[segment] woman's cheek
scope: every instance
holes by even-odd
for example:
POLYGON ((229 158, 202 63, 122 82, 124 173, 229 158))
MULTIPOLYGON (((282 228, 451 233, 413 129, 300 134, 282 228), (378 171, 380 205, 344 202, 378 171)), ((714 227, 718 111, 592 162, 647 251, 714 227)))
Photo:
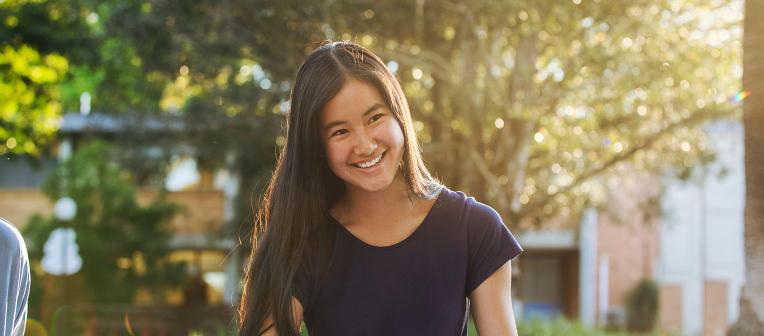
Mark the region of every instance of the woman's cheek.
POLYGON ((348 146, 339 140, 333 140, 335 141, 330 141, 327 147, 327 156, 330 164, 333 168, 337 168, 344 167, 348 159, 348 146))
POLYGON ((396 145, 400 146, 401 147, 403 146, 404 138, 403 132, 401 127, 400 126, 397 122, 392 122, 394 123, 390 123, 390 134, 392 134, 394 138, 393 141, 395 141, 396 145))

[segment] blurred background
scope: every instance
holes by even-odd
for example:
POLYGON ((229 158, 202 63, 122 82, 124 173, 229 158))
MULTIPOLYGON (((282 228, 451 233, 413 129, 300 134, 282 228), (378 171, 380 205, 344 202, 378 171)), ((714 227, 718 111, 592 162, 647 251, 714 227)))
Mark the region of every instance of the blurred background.
POLYGON ((23 231, 33 272, 28 335, 234 335, 234 310, 240 297, 242 270, 248 256, 253 215, 284 140, 283 128, 293 76, 304 57, 326 39, 355 41, 379 55, 399 80, 407 96, 428 168, 451 189, 462 190, 495 208, 526 250, 514 263, 513 300, 522 335, 606 335, 642 333, 686 335, 764 334, 764 252, 753 248, 764 243, 763 151, 753 145, 764 133, 763 71, 755 56, 764 59, 764 25, 743 13, 764 12, 762 1, 682 0, 538 0, 532 1, 434 0, 346 1, 0 0, 0 214, 23 231))

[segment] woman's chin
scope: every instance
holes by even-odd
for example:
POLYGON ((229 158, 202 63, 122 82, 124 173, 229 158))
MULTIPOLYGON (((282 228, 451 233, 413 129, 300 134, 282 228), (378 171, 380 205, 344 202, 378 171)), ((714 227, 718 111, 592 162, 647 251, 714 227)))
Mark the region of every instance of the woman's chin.
POLYGON ((387 179, 375 181, 369 181, 358 183, 346 183, 349 190, 351 189, 358 192, 372 193, 381 192, 388 190, 394 183, 394 179, 387 179))

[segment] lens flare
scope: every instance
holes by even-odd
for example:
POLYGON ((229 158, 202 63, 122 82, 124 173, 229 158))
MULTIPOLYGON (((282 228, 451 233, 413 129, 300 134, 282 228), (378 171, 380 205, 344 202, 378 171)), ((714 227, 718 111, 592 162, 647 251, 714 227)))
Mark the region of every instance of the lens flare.
POLYGON ((733 104, 737 104, 741 103, 744 99, 751 95, 751 92, 749 91, 741 91, 731 97, 730 100, 733 104))

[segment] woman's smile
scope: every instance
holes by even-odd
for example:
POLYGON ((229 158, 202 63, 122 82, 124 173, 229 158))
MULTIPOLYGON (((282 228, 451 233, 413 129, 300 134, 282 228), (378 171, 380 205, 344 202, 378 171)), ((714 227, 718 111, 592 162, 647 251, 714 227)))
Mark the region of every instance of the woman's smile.
POLYGON ((360 169, 367 171, 372 170, 376 167, 380 165, 385 153, 386 153, 386 149, 385 151, 381 152, 377 157, 372 160, 364 162, 361 162, 353 164, 352 165, 360 169))

